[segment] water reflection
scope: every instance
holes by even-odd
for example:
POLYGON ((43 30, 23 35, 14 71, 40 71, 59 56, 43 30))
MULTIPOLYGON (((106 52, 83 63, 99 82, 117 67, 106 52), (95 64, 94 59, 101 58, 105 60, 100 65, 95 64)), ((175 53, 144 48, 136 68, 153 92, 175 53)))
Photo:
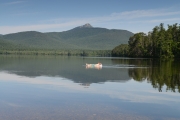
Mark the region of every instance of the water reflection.
POLYGON ((57 76, 71 80, 85 87, 89 87, 93 83, 104 83, 109 81, 114 82, 126 82, 132 79, 139 82, 146 81, 153 86, 152 87, 157 89, 161 92, 163 87, 166 87, 166 91, 176 92, 176 91, 180 92, 180 64, 178 60, 170 61, 161 61, 157 59, 139 59, 117 58, 83 58, 79 57, 57 56, 0 56, 0 71, 6 71, 10 73, 33 78, 33 77, 44 76, 56 77, 57 76), (101 70, 95 70, 95 67, 88 69, 86 67, 86 63, 96 63, 100 61, 103 65, 101 70))
POLYGON ((166 87, 166 91, 171 91, 176 92, 176 91, 180 92, 180 62, 179 64, 178 60, 172 61, 173 60, 167 61, 163 61, 157 60, 147 61, 151 63, 144 62, 143 64, 143 61, 139 60, 137 61, 136 59, 136 62, 140 65, 147 64, 151 67, 146 68, 148 69, 135 68, 129 69, 129 76, 131 76, 134 80, 139 81, 143 81, 147 80, 153 87, 154 88, 156 88, 160 91, 158 92, 162 92, 163 85, 164 86, 166 87))
POLYGON ((179 119, 180 115, 178 111, 180 111, 180 107, 178 107, 180 103, 180 94, 172 92, 159 92, 152 87, 156 86, 160 86, 161 90, 165 90, 161 86, 166 86, 173 90, 179 87, 179 65, 178 61, 161 62, 157 60, 147 59, 102 58, 92 58, 70 57, 60 56, 62 57, 50 56, 0 56, 0 96, 1 94, 0 103, 0 119, 10 120, 15 119, 41 119, 45 120, 54 119, 70 120, 74 119, 83 120, 87 119, 90 120, 111 119, 115 120, 134 119, 134 118, 143 120, 148 119, 154 120, 165 119, 179 119), (91 69, 85 69, 85 63, 96 63, 100 61, 104 64, 101 70, 91 69))
POLYGON ((130 80, 130 78, 128 74, 128 69, 123 69, 119 70, 115 69, 104 69, 100 70, 88 69, 88 71, 85 67, 86 63, 96 63, 100 61, 105 65, 112 65, 112 61, 110 59, 92 58, 73 57, 61 56, 0 56, 0 70, 3 71, 7 71, 11 73, 23 76, 32 77, 42 76, 42 75, 46 76, 50 76, 54 77, 58 76, 66 78, 71 80, 77 83, 102 83, 108 81, 124 82, 130 80))
POLYGON ((180 64, 179 60, 169 60, 165 61, 157 59, 113 59, 114 64, 124 64, 135 65, 136 67, 129 68, 128 71, 129 76, 133 78, 136 81, 140 81, 138 82, 145 81, 146 81, 151 84, 153 88, 158 89, 159 92, 162 92, 162 88, 165 87, 166 87, 166 91, 170 91, 175 92, 177 91, 180 92, 180 64), (140 67, 137 67, 138 66, 140 67))

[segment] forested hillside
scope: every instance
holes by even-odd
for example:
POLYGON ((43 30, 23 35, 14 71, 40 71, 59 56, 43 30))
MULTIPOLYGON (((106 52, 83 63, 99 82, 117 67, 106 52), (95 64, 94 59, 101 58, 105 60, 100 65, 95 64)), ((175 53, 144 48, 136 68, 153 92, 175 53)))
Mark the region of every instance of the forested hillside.
MULTIPOLYGON (((133 33, 125 30, 111 30, 103 28, 98 28, 90 27, 85 25, 83 26, 77 27, 73 29, 67 31, 61 32, 54 32, 44 33, 33 31, 20 32, 18 33, 9 34, 1 36, 1 41, 7 41, 7 42, 19 47, 19 48, 23 48, 24 47, 30 49, 46 49, 67 50, 75 50, 73 49, 80 50, 111 50, 118 44, 127 44, 128 42, 129 37, 133 35, 133 33)), ((7 46, 3 46, 7 48, 9 47, 7 46)))
POLYGON ((2 40, 3 38, 5 42, 6 41, 15 45, 18 45, 20 48, 23 47, 34 49, 64 49, 67 47, 67 49, 71 48, 75 48, 75 49, 77 48, 73 46, 73 45, 65 43, 60 39, 58 40, 47 35, 47 34, 34 31, 25 31, 27 32, 22 32, 16 33, 5 35, 2 36, 2 40))
POLYGON ((76 46, 81 49, 87 49, 92 50, 90 49, 103 50, 110 50, 116 46, 117 44, 121 44, 129 42, 128 41, 129 37, 133 35, 132 33, 124 30, 110 30, 102 28, 77 28, 61 33, 47 33, 49 37, 50 35, 52 39, 53 38, 60 39, 64 42, 69 43, 67 44, 72 44, 76 46))

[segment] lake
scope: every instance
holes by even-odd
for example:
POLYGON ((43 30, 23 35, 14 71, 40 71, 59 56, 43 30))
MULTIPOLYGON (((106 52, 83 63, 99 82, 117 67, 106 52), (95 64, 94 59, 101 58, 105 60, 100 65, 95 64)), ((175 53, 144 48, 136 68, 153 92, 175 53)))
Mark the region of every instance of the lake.
POLYGON ((0 55, 0 120, 170 120, 168 119, 176 120, 180 120, 180 64, 179 60, 169 61, 161 61, 158 59, 138 59, 124 58, 102 57, 79 57, 57 56, 22 56, 0 55), (101 69, 91 68, 86 68, 85 63, 91 63, 95 64, 101 62, 103 65, 101 69))

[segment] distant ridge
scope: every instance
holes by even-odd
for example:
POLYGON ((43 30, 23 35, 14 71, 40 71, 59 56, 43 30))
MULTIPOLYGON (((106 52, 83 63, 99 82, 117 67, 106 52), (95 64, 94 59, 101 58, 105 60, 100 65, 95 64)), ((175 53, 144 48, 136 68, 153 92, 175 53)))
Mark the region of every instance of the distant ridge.
POLYGON ((53 32, 43 33, 35 31, 29 31, 14 33, 12 34, 2 35, 0 41, 11 43, 12 45, 21 46, 28 48, 49 49, 70 49, 91 50, 111 50, 115 47, 120 44, 127 44, 130 37, 133 36, 133 33, 129 31, 125 30, 119 30, 115 29, 111 30, 104 28, 100 28, 92 27, 88 22, 87 24, 80 26, 74 28, 70 30, 61 32, 53 32))

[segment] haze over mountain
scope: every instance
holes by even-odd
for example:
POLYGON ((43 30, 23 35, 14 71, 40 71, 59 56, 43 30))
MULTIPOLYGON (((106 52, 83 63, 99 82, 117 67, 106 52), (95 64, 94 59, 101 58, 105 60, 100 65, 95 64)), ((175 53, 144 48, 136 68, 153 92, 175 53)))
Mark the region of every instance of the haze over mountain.
POLYGON ((25 47, 28 48, 51 49, 74 49, 95 50, 111 50, 115 47, 120 44, 127 44, 130 36, 134 35, 133 34, 132 32, 126 30, 122 30, 112 29, 110 30, 105 28, 101 28, 93 27, 88 23, 87 24, 80 26, 74 28, 70 30, 61 32, 53 32, 43 33, 35 31, 27 31, 10 34, 3 35, 0 37, 0 41, 4 43, 5 45, 8 44, 25 47))

